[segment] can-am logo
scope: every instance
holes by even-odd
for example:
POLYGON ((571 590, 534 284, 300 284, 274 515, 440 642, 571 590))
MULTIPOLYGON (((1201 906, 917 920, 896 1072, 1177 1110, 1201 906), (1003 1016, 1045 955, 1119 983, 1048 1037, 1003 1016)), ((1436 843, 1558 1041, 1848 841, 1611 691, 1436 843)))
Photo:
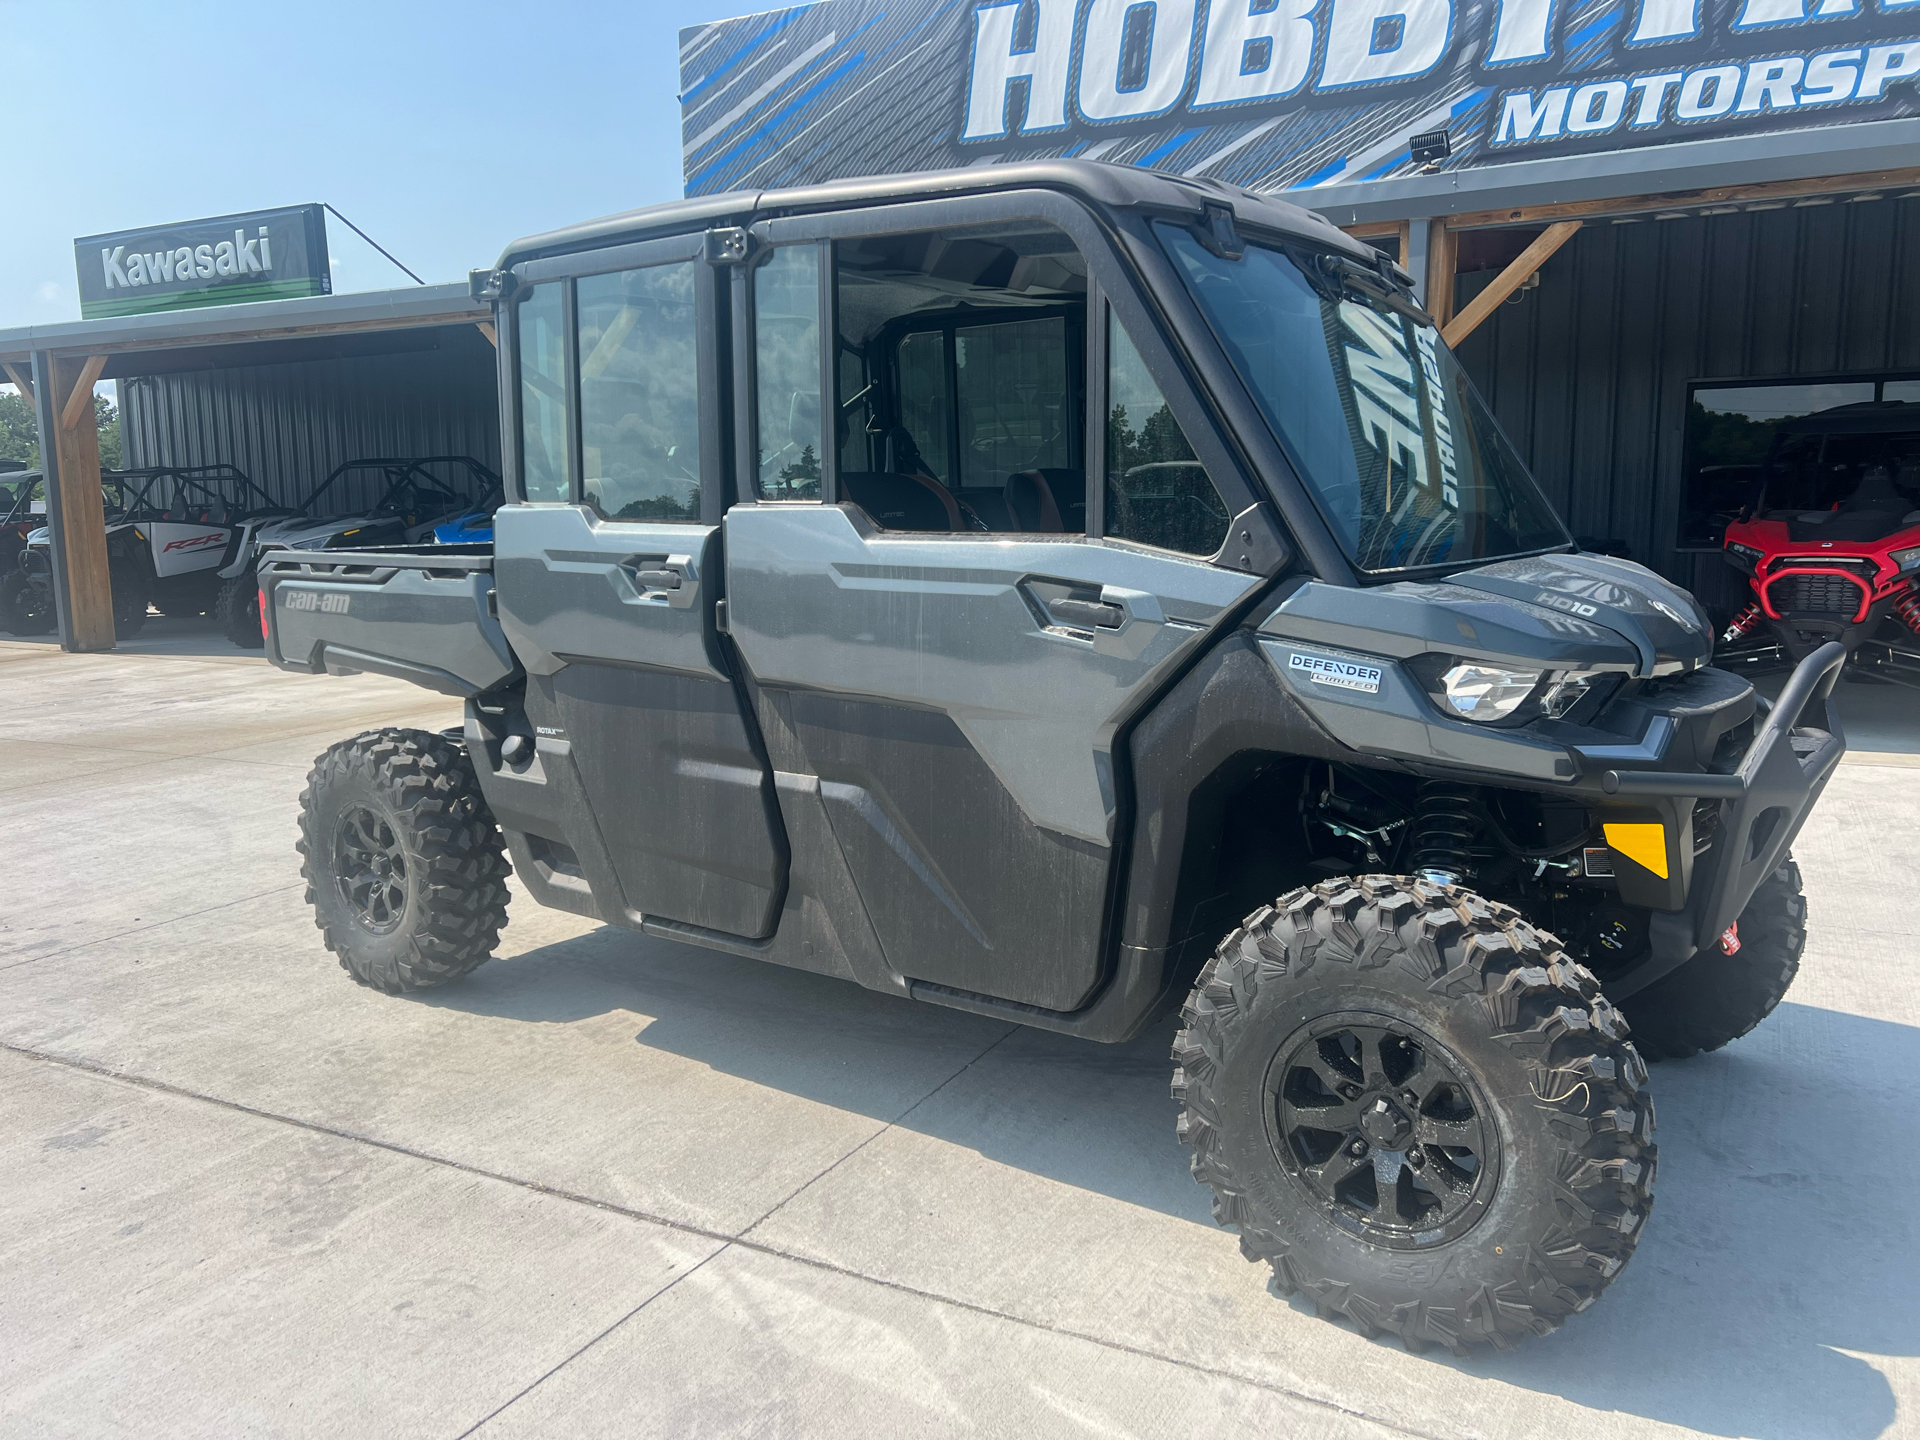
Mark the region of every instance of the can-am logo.
POLYGON ((216 277, 272 272, 273 264, 268 227, 260 226, 256 237, 249 239, 243 230, 236 229, 232 241, 128 254, 125 244, 100 251, 105 286, 108 290, 166 283, 190 282, 216 277))
POLYGON ((312 591, 295 591, 282 595, 282 608, 291 611, 314 611, 333 614, 348 614, 351 596, 343 593, 324 593, 312 591))

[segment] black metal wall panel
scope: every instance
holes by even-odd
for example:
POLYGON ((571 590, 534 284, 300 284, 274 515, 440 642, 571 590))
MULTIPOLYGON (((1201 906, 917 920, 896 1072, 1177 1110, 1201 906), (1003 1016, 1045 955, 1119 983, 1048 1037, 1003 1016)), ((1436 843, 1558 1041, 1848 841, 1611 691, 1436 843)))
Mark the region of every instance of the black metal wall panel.
MULTIPOLYGON (((1622 539, 1634 556, 1716 605, 1730 574, 1718 556, 1677 552, 1688 383, 1697 380, 1801 378, 1920 368, 1920 199, 1886 199, 1805 203, 1662 220, 1591 221, 1545 265, 1539 287, 1502 306, 1460 346, 1460 354, 1497 416, 1577 535, 1622 539)), ((1494 277, 1491 272, 1460 277, 1458 299, 1462 305, 1494 277)))
POLYGON ((234 463, 280 501, 294 505, 336 466, 353 458, 468 454, 499 471, 500 434, 494 348, 475 327, 462 325, 422 333, 419 347, 396 353, 143 376, 121 381, 125 465, 234 463))

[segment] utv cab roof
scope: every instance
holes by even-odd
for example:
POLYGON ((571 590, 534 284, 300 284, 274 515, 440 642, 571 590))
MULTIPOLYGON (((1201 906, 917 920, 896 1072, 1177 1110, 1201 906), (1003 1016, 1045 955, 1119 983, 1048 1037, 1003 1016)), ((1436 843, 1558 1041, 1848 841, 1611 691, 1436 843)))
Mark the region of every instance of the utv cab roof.
POLYGON ((1353 256, 1372 266, 1377 252, 1312 211, 1212 179, 1188 179, 1130 166, 1075 160, 1041 160, 840 180, 804 187, 736 192, 664 203, 518 239, 502 252, 495 270, 504 270, 521 261, 722 225, 745 225, 773 217, 1034 189, 1060 191, 1102 208, 1138 210, 1192 219, 1208 204, 1231 206, 1238 226, 1275 233, 1353 256))

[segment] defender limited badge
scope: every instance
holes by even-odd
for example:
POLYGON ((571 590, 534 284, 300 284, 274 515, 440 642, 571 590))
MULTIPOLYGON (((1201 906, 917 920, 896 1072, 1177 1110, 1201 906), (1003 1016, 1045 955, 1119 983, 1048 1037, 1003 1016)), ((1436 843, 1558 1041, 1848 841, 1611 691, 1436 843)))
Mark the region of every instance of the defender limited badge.
POLYGON ((1378 667, 1296 652, 1289 659, 1289 669, 1306 672, 1310 682, 1374 694, 1378 693, 1383 671, 1378 667))

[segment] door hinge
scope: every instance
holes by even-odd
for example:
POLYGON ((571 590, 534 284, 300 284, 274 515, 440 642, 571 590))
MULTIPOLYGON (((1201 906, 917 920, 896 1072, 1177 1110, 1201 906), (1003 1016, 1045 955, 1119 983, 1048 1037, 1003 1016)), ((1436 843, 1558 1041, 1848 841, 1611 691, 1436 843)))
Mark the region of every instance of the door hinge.
POLYGON ((720 599, 715 603, 714 612, 714 621, 716 630, 722 634, 731 634, 728 613, 728 602, 724 599, 720 599))
POLYGON ((708 264, 718 266, 734 265, 744 263, 749 254, 749 237, 747 231, 740 227, 717 227, 705 232, 704 258, 708 264))

